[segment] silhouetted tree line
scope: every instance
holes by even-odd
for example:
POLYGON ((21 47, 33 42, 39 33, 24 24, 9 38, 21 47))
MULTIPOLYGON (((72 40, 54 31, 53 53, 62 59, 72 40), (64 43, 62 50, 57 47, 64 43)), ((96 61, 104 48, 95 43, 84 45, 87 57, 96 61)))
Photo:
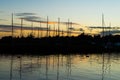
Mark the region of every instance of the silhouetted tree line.
POLYGON ((0 40, 0 51, 6 53, 4 52, 9 53, 16 53, 14 54, 21 53, 35 53, 39 54, 48 53, 46 54, 55 53, 59 53, 57 52, 65 54, 68 53, 75 53, 79 52, 83 53, 90 52, 88 53, 99 52, 120 52, 120 35, 112 35, 101 37, 103 36, 98 35, 94 35, 94 36, 89 35, 82 33, 84 34, 82 34, 78 36, 70 36, 72 37, 64 36, 65 37, 61 36, 51 37, 35 38, 35 37, 31 35, 26 37, 10 37, 12 36, 2 37, 0 40))

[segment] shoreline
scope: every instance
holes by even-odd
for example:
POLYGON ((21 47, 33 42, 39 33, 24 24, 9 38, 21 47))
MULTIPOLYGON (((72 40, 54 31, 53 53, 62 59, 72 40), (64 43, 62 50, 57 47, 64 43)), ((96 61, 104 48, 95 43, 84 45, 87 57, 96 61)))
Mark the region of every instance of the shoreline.
POLYGON ((18 38, 20 37, 15 37, 7 36, 9 37, 4 37, 1 39, 0 40, 0 52, 5 53, 3 52, 8 53, 12 53, 16 54, 18 53, 25 54, 23 53, 40 54, 45 53, 49 54, 54 53, 64 53, 62 54, 71 53, 91 53, 108 52, 120 52, 120 35, 111 35, 103 37, 102 37, 99 35, 93 37, 89 35, 82 34, 76 37, 72 37, 74 36, 70 37, 66 36, 67 37, 58 37, 60 36, 52 37, 37 38, 31 37, 24 37, 18 38))

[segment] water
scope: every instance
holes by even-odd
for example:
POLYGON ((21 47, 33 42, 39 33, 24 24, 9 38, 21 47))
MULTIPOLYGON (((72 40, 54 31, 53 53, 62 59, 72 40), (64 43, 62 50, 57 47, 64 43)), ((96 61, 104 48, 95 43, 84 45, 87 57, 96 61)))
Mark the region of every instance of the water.
POLYGON ((110 53, 112 54, 105 53, 103 54, 84 54, 66 55, 55 55, 43 56, 19 55, 12 56, 12 55, 7 56, 3 55, 0 56, 0 80, 119 80, 120 78, 120 58, 120 54, 110 53))

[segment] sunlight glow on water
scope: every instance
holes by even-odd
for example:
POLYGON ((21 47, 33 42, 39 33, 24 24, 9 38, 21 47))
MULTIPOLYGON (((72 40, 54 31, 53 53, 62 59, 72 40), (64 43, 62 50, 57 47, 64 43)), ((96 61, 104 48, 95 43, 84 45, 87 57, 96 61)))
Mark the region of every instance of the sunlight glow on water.
POLYGON ((105 53, 107 54, 90 54, 84 55, 86 54, 67 55, 58 55, 40 56, 19 56, 7 56, 1 55, 0 58, 0 80, 119 80, 120 78, 120 58, 120 54, 114 54, 116 53, 109 54, 105 53))

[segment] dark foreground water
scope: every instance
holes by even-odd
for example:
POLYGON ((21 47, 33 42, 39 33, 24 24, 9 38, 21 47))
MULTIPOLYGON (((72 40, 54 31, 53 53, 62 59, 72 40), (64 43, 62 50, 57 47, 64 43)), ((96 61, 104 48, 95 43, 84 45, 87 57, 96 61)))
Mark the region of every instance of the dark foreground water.
POLYGON ((1 55, 0 58, 0 80, 120 80, 120 54, 110 53, 112 54, 105 53, 103 54, 84 54, 66 55, 58 55, 40 56, 34 56, 18 55, 14 56, 10 55, 9 56, 1 55))

